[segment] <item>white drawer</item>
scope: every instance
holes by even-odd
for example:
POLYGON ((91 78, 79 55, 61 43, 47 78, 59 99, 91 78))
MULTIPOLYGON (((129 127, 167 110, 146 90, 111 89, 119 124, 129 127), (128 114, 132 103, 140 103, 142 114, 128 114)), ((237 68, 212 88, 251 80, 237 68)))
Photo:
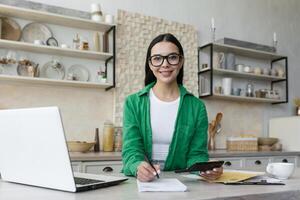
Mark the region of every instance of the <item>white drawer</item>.
POLYGON ((280 162, 293 163, 297 164, 297 157, 295 156, 275 156, 272 158, 272 162, 280 162))
POLYGON ((71 165, 74 173, 75 172, 81 172, 81 162, 72 162, 71 165))
POLYGON ((224 162, 223 168, 228 169, 240 169, 242 166, 242 159, 238 158, 214 158, 214 160, 223 160, 224 162))
POLYGON ((83 164, 82 168, 84 173, 98 174, 103 173, 108 173, 110 172, 117 173, 121 172, 122 166, 122 162, 120 161, 106 161, 102 162, 83 162, 83 164), (105 169, 109 169, 113 171, 105 171, 105 169))
POLYGON ((246 158, 245 161, 245 168, 248 169, 257 169, 265 171, 266 167, 270 161, 270 159, 266 157, 256 157, 254 158, 246 158))

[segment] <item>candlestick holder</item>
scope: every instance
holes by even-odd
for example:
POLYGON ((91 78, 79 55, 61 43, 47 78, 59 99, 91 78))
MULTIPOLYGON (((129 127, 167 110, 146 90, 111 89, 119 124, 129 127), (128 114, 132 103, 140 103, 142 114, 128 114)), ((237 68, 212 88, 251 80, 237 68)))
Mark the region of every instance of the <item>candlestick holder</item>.
POLYGON ((277 40, 273 40, 273 46, 275 49, 276 52, 277 50, 278 41, 277 40))
POLYGON ((216 28, 215 27, 211 27, 211 40, 213 44, 216 40, 215 34, 216 32, 216 28))

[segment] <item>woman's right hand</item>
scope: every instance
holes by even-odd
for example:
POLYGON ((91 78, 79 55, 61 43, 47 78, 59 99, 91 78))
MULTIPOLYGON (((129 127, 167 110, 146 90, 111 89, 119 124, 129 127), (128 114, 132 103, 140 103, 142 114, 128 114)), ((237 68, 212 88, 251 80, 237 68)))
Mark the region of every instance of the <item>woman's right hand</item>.
MULTIPOLYGON (((144 161, 137 167, 137 179, 142 182, 148 182, 152 181, 156 177, 156 173, 154 169, 152 168, 150 164, 144 161)), ((154 165, 155 168, 158 174, 160 173, 160 166, 158 165, 154 165)))

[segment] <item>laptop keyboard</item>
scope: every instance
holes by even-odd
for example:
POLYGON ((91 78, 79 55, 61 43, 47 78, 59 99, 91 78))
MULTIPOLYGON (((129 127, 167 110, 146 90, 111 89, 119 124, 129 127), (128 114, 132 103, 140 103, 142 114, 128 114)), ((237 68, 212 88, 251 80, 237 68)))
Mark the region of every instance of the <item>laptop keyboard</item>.
POLYGON ((90 179, 84 178, 74 177, 75 183, 76 184, 80 185, 84 185, 98 183, 105 182, 101 180, 90 179))

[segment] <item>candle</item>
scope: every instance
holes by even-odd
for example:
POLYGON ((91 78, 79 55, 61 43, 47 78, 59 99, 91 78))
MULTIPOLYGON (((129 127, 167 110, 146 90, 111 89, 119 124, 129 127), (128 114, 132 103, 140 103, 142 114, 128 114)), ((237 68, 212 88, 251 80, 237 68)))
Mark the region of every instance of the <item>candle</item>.
POLYGON ((276 42, 277 40, 277 36, 275 31, 273 34, 273 41, 276 42))
POLYGON ((215 27, 215 23, 214 18, 211 18, 211 28, 214 29, 215 27))

